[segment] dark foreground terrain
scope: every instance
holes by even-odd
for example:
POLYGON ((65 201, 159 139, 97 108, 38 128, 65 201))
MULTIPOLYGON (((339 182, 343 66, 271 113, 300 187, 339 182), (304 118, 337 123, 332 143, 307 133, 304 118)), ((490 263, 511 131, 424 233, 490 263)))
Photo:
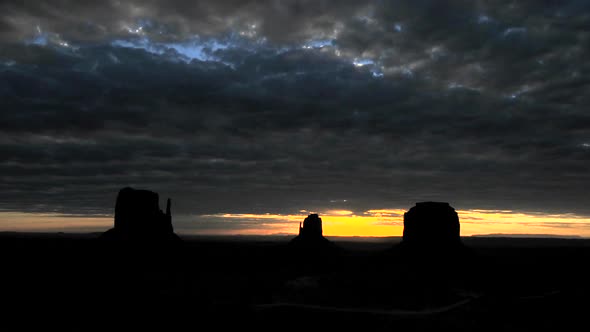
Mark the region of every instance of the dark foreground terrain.
POLYGON ((163 248, 156 245, 124 246, 102 243, 92 235, 35 235, 7 233, 0 235, 2 298, 6 308, 2 312, 2 324, 14 326, 8 330, 112 331, 159 330, 166 331, 261 330, 284 331, 288 330, 429 331, 533 331, 583 330, 589 327, 588 319, 590 292, 590 240, 490 238, 464 238, 469 250, 459 255, 427 252, 420 255, 410 255, 392 242, 335 241, 337 247, 325 250, 301 249, 287 245, 287 238, 186 237, 182 246, 163 248))

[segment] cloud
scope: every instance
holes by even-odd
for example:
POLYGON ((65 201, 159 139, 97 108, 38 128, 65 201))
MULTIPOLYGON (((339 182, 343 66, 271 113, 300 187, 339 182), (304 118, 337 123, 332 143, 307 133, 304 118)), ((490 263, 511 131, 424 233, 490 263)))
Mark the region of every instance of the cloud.
POLYGON ((205 2, 181 1, 103 2, 100 6, 81 1, 63 1, 58 4, 43 2, 4 2, 0 7, 0 101, 1 210, 70 213, 111 213, 117 189, 127 185, 150 188, 176 200, 175 208, 180 214, 251 213, 295 213, 302 209, 311 211, 344 210, 359 214, 386 206, 403 209, 420 200, 449 200, 455 207, 590 213, 585 200, 590 134, 586 107, 590 93, 587 42, 588 6, 581 1, 547 2, 398 1, 361 3, 354 1, 217 1, 205 2))

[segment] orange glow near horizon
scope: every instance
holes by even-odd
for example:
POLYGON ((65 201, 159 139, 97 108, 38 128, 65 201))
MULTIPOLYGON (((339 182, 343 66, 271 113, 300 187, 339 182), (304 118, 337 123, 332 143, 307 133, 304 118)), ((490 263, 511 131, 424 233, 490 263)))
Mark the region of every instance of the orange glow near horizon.
POLYGON ((323 225, 323 233, 327 236, 369 236, 373 237, 396 236, 401 236, 403 231, 403 221, 396 217, 385 217, 361 215, 343 216, 332 216, 328 215, 322 217, 323 225))
MULTIPOLYGON (((458 210, 461 227, 461 236, 496 234, 556 235, 590 237, 590 218, 571 214, 550 214, 517 212, 506 210, 475 210, 458 210)), ((407 211, 402 209, 373 209, 365 212, 361 215, 355 215, 352 211, 340 210, 329 210, 319 214, 323 222, 323 232, 325 236, 360 236, 370 237, 403 236, 403 214, 407 211)), ((303 213, 291 215, 271 214, 220 214, 203 216, 207 218, 230 220, 246 220, 252 222, 259 222, 261 227, 257 229, 249 229, 241 234, 297 234, 299 225, 308 215, 303 213)), ((223 233, 237 234, 239 233, 228 231, 223 233)))
POLYGON ((11 212, 0 212, 0 231, 29 232, 86 232, 103 231, 113 226, 113 218, 108 216, 71 216, 54 213, 33 213, 11 212))
POLYGON ((510 211, 482 210, 471 210, 463 211, 459 210, 458 212, 461 225, 461 235, 466 236, 482 234, 544 234, 569 236, 573 235, 585 237, 590 237, 590 218, 580 216, 573 214, 555 214, 527 213, 510 211))
MULTIPOLYGON (((590 237, 590 218, 571 214, 561 214, 557 215, 538 213, 529 213, 501 210, 458 210, 461 226, 461 236, 491 234, 523 234, 532 235, 536 234, 590 237)), ((310 212, 302 210, 296 214, 238 214, 232 213, 174 217, 173 222, 174 229, 180 234, 243 235, 270 235, 274 234, 297 235, 300 224, 310 212)), ((325 236, 347 236, 372 237, 401 236, 403 232, 403 209, 372 209, 359 214, 346 210, 330 210, 317 212, 323 220, 323 231, 325 236)), ((17 212, 0 212, 0 231, 37 232, 100 232, 113 227, 113 216, 71 216, 56 214, 22 213, 17 212)))

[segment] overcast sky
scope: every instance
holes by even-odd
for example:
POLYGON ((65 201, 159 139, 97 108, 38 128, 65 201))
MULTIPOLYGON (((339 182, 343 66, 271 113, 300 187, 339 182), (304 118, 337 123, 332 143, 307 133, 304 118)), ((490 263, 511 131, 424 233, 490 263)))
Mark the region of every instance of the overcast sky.
POLYGON ((301 210, 342 209, 358 212, 382 208, 408 208, 423 200, 444 200, 461 209, 495 209, 590 215, 590 61, 590 1, 404 1, 175 1, 2 1, 0 8, 0 210, 16 212, 52 212, 82 215, 112 214, 117 191, 126 185, 158 191, 161 197, 172 197, 176 214, 255 213, 295 213, 301 210))

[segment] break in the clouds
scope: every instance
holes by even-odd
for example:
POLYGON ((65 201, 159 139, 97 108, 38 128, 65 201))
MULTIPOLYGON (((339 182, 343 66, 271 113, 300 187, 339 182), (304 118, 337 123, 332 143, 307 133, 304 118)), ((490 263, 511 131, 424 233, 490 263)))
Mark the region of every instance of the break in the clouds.
POLYGON ((344 210, 362 213, 371 209, 408 208, 419 200, 444 200, 461 209, 502 209, 590 215, 587 192, 590 181, 590 64, 590 5, 583 1, 169 1, 17 1, 0 3, 0 209, 9 211, 100 215, 111 212, 117 190, 128 185, 152 189, 175 199, 176 213, 206 215, 225 213, 295 213, 300 210, 344 210))

